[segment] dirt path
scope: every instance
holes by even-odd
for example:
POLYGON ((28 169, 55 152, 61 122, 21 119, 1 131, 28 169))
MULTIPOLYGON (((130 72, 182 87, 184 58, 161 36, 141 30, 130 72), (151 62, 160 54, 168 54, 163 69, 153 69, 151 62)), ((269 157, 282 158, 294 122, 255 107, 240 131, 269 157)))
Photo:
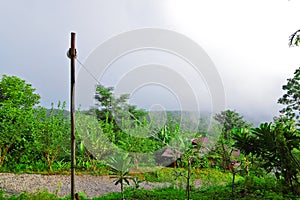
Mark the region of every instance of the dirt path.
MULTIPOLYGON (((0 173, 0 190, 5 190, 7 194, 18 194, 25 191, 29 192, 33 192, 47 190, 51 193, 55 193, 60 197, 66 196, 70 194, 70 176, 64 175, 50 175, 28 174, 20 174, 4 173, 0 173)), ((106 176, 77 175, 75 185, 76 183, 76 192, 85 192, 86 196, 89 198, 101 196, 107 193, 115 192, 119 192, 119 186, 114 185, 113 180, 106 176)), ((171 184, 165 183, 159 183, 143 182, 141 184, 141 188, 148 189, 152 189, 158 187, 163 187, 171 184)))

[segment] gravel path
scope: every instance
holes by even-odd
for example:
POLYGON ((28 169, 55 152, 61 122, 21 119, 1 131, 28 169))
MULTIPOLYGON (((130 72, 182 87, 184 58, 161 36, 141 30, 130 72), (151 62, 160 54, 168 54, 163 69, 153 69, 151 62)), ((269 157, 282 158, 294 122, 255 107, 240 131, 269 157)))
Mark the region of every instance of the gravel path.
MULTIPOLYGON (((70 194, 70 176, 64 175, 50 175, 28 174, 20 174, 4 173, 0 173, 0 190, 5 190, 7 194, 18 194, 25 191, 29 192, 33 192, 47 190, 52 193, 56 194, 60 197, 66 196, 70 194)), ((119 192, 119 185, 114 185, 113 180, 106 176, 77 175, 76 176, 76 192, 85 192, 86 197, 90 198, 105 195, 103 194, 114 192, 119 192)), ((159 183, 143 182, 141 184, 141 188, 148 189, 152 189, 158 187, 163 187, 171 184, 165 183, 159 183)))

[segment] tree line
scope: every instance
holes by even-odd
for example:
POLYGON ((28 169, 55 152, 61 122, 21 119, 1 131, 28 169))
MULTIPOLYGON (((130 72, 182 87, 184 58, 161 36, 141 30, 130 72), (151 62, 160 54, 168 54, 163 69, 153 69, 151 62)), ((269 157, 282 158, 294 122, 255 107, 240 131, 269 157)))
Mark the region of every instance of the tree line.
MULTIPOLYGON (((191 132, 181 126, 178 116, 169 114, 165 123, 158 127, 152 127, 150 116, 148 112, 127 103, 129 96, 124 94, 119 97, 114 97, 112 87, 97 86, 95 95, 96 105, 88 111, 78 111, 77 119, 87 125, 88 129, 81 130, 77 126, 77 169, 82 170, 93 170, 104 166, 101 158, 119 149, 129 152, 138 153, 149 153, 154 152, 152 157, 134 156, 138 154, 132 154, 131 162, 134 168, 168 163, 171 158, 161 156, 169 147, 174 152, 181 152, 176 161, 179 167, 186 167, 190 163, 195 167, 203 168, 210 167, 248 174, 273 173, 279 181, 284 182, 293 192, 299 192, 299 182, 298 178, 300 166, 299 162, 300 152, 299 112, 300 108, 300 67, 295 72, 293 78, 288 79, 287 84, 282 87, 285 93, 278 101, 283 107, 281 115, 275 117, 273 122, 262 123, 257 127, 253 127, 250 123, 246 122, 240 114, 232 110, 226 110, 213 116, 214 121, 210 127, 205 119, 199 119, 198 129, 191 132), (139 135, 145 133, 145 137, 133 137, 127 133, 133 130, 137 131, 139 135), (96 115, 96 123, 83 116, 96 115), (219 134, 218 138, 210 138, 211 132, 219 134), (102 132, 96 131, 92 135, 91 130, 101 128, 102 132), (205 144, 215 139, 213 146, 205 144), (114 147, 106 145, 113 142, 114 147), (90 138, 86 140, 80 138, 90 138)), ((65 103, 52 104, 51 110, 38 106, 40 99, 40 95, 36 93, 31 84, 15 76, 3 75, 0 82, 0 165, 2 171, 44 171, 55 172, 68 169, 70 165, 70 119, 65 110, 65 103)))

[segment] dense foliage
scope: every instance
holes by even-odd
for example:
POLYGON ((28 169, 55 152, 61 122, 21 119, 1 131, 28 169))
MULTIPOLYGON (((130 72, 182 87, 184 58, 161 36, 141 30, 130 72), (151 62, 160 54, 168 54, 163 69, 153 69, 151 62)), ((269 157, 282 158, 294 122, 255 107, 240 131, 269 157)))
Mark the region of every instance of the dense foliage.
POLYGON ((296 121, 297 125, 300 126, 299 119, 300 121, 300 67, 294 72, 294 76, 293 78, 289 78, 287 84, 281 88, 287 92, 278 100, 278 103, 282 104, 285 106, 280 112, 291 119, 296 121))
POLYGON ((10 171, 37 170, 52 170, 54 162, 65 158, 69 159, 67 155, 69 145, 68 142, 69 122, 65 114, 64 105, 59 104, 57 109, 54 109, 53 104, 51 110, 36 106, 39 102, 40 96, 36 94, 34 88, 23 80, 17 77, 4 75, 0 82, 0 89, 1 93, 0 104, 0 135, 0 166, 2 167, 2 171, 6 170, 10 171))
MULTIPOLYGON (((151 121, 154 113, 149 113, 127 103, 129 95, 113 96, 113 89, 98 85, 95 96, 97 104, 88 111, 77 111, 76 116, 77 123, 76 132, 77 136, 76 153, 76 170, 81 173, 104 174, 113 173, 117 184, 121 186, 121 194, 113 194, 99 199, 111 198, 109 199, 131 197, 136 199, 163 196, 168 193, 166 199, 176 197, 180 199, 226 199, 250 197, 247 199, 266 198, 277 193, 278 199, 300 194, 299 178, 300 138, 298 117, 299 112, 298 107, 288 107, 281 113, 285 115, 274 118, 274 122, 264 123, 257 127, 253 127, 236 111, 226 110, 216 114, 210 124, 209 117, 199 119, 198 127, 192 130, 193 122, 184 119, 180 112, 168 112, 165 121, 159 127, 151 121), (158 165, 163 166, 170 164, 174 168, 172 180, 184 182, 185 186, 180 188, 165 188, 152 191, 138 190, 124 190, 129 178, 133 178, 128 172, 133 169, 143 171, 158 165), (229 172, 232 178, 228 186, 213 186, 203 189, 195 190, 192 186, 199 170, 204 174, 205 169, 213 169, 224 174, 229 172), (113 158, 109 162, 102 160, 109 155, 113 158), (263 182, 270 179, 275 183, 274 187, 270 187, 270 182, 263 182), (257 189, 256 184, 266 188, 257 189), (127 152, 125 160, 123 152, 127 152), (236 177, 244 177, 242 181, 236 177)), ((40 97, 31 85, 17 77, 4 75, 0 82, 0 154, 0 171, 14 172, 68 173, 70 165, 70 154, 69 150, 70 136, 70 123, 69 114, 65 109, 65 103, 59 103, 48 109, 38 106, 40 97)), ((298 101, 298 85, 291 78, 285 89, 288 93, 280 102, 292 102, 284 98, 293 97, 295 101, 291 104, 295 105, 298 101)), ((142 179, 156 181, 171 181, 158 176, 158 172, 154 171, 152 177, 148 174, 144 175, 142 179)), ((294 77, 298 81, 299 69, 294 77)), ((215 182, 210 179, 208 186, 215 182)), ((40 193, 36 195, 47 195, 47 193, 40 193)), ((163 113, 155 113, 157 117, 163 113)), ((137 185, 139 180, 135 179, 137 185)))
POLYGON ((9 161, 11 163, 28 163, 29 160, 36 159, 32 153, 33 144, 34 138, 33 131, 35 127, 34 119, 35 117, 35 107, 39 102, 40 96, 34 93, 35 89, 31 87, 31 85, 27 83, 23 80, 17 77, 13 76, 8 76, 4 75, 0 82, 0 125, 0 135, 1 133, 0 142, 0 166, 2 166, 9 161))
POLYGON ((259 166, 266 170, 267 173, 274 173, 274 174, 278 180, 282 180, 285 185, 289 186, 290 190, 295 193, 299 193, 300 186, 299 183, 298 178, 300 167, 296 152, 299 152, 300 137, 300 133, 292 121, 287 120, 282 118, 272 123, 267 123, 261 124, 259 128, 254 128, 249 131, 242 130, 238 130, 234 133, 236 141, 235 146, 243 151, 246 157, 250 155, 255 156, 255 159, 259 160, 258 166, 259 166))

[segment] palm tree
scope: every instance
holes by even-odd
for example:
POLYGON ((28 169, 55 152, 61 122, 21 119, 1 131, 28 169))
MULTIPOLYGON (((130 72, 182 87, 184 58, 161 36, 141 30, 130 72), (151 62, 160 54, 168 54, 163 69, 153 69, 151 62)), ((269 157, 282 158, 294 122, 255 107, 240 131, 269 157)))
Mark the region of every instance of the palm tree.
POLYGON ((124 194, 124 184, 125 182, 128 186, 130 177, 128 175, 129 171, 129 167, 131 160, 128 153, 127 153, 123 155, 117 155, 110 159, 109 166, 114 174, 111 178, 115 178, 114 182, 116 186, 117 185, 120 184, 122 196, 122 200, 124 200, 125 199, 124 194))

